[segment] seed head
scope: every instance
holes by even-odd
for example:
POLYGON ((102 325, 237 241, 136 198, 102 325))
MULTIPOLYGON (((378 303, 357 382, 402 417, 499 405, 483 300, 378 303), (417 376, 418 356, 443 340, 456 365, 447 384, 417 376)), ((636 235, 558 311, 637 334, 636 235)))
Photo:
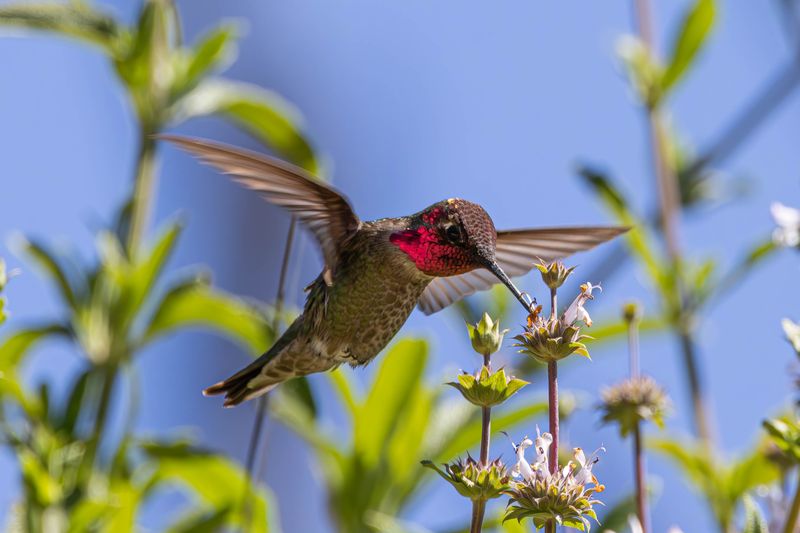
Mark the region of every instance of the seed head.
POLYGON ((671 403, 666 393, 651 377, 643 376, 624 380, 623 381, 602 391, 601 395, 602 401, 600 408, 603 414, 602 423, 610 423, 615 422, 619 424, 620 433, 624 437, 632 431, 639 422, 652 421, 659 427, 663 427, 663 421, 670 408, 671 403))

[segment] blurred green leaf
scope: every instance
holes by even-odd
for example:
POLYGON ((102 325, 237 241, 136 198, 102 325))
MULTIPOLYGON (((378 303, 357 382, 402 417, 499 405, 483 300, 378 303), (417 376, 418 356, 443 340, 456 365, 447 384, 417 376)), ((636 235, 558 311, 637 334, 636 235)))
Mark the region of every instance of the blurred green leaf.
POLYGON ((87 389, 87 385, 92 375, 92 368, 81 374, 75 382, 71 390, 61 417, 60 423, 58 427, 71 435, 73 434, 83 405, 84 399, 87 389))
POLYGON ((772 483, 779 478, 779 470, 768 458, 760 446, 734 461, 724 461, 718 452, 712 452, 699 444, 668 439, 652 439, 647 442, 649 447, 671 459, 675 465, 679 466, 685 475, 706 499, 722 530, 728 530, 736 513, 738 506, 746 494, 758 487, 772 483))
POLYGON ((197 511, 189 513, 170 526, 166 531, 168 533, 216 533, 220 531, 224 531, 228 521, 228 517, 232 510, 229 506, 209 511, 197 511))
POLYGON ((254 85, 222 79, 214 79, 203 82, 178 102, 174 111, 174 120, 178 122, 196 117, 211 115, 219 115, 241 127, 281 155, 315 175, 320 172, 319 164, 311 147, 300 131, 301 120, 296 110, 276 93, 254 85))
POLYGON ((44 506, 50 505, 58 501, 61 497, 62 493, 60 483, 50 475, 46 466, 41 463, 40 458, 35 455, 30 449, 22 448, 17 451, 17 456, 24 481, 32 490, 31 493, 35 497, 37 502, 44 506))
POLYGON ((63 264, 57 254, 47 248, 47 246, 39 242, 20 237, 19 244, 24 252, 54 281, 59 291, 59 294, 71 309, 75 309, 78 306, 79 296, 84 288, 76 286, 75 274, 71 275, 67 266, 63 264))
POLYGON ((744 508, 745 510, 744 525, 742 529, 742 533, 770 533, 767 524, 758 505, 750 495, 746 495, 744 498, 744 508))
POLYGON ((149 342, 158 337, 189 326, 204 326, 215 330, 239 341, 248 348, 251 353, 256 354, 262 353, 270 344, 273 338, 270 326, 263 314, 240 299, 218 290, 213 289, 202 283, 185 283, 174 287, 165 294, 144 332, 142 343, 149 342))
POLYGON ((354 422, 354 444, 355 452, 367 466, 375 465, 386 448, 388 438, 397 422, 397 418, 386 415, 390 413, 401 413, 403 407, 419 390, 428 355, 428 347, 426 342, 422 340, 404 339, 397 342, 385 355, 366 400, 360 407, 354 422))
POLYGON ((113 54, 118 41, 124 33, 112 17, 94 9, 84 2, 57 3, 53 2, 15 4, 0 6, 0 26, 6 26, 40 30, 51 31, 82 40, 102 48, 109 54, 113 54))
POLYGON ((67 327, 57 324, 47 325, 20 330, 6 337, 0 346, 0 373, 14 372, 22 360, 26 352, 36 343, 52 335, 60 335, 67 336, 69 332, 67 327))
POLYGON ((142 444, 142 448, 157 465, 156 475, 159 480, 174 482, 187 488, 199 499, 210 506, 212 510, 230 509, 227 518, 227 525, 240 525, 241 514, 234 512, 246 487, 251 497, 252 509, 252 518, 249 531, 255 533, 268 532, 269 526, 267 495, 264 490, 253 486, 247 487, 247 475, 242 468, 227 459, 183 444, 148 442, 142 444))
POLYGON ((237 35, 235 26, 228 24, 213 29, 201 39, 195 47, 186 51, 182 67, 175 77, 175 82, 172 88, 171 100, 174 102, 197 86, 205 75, 214 70, 222 68, 234 55, 233 42, 237 35))
POLYGON ((648 108, 653 108, 657 105, 662 93, 661 84, 664 68, 647 45, 641 38, 631 35, 624 35, 617 41, 616 52, 626 71, 629 82, 639 102, 648 108))
POLYGON ((716 7, 714 0, 696 0, 686 13, 682 21, 679 32, 673 42, 671 54, 666 68, 660 83, 662 94, 668 93, 687 71, 705 42, 714 23, 716 7))

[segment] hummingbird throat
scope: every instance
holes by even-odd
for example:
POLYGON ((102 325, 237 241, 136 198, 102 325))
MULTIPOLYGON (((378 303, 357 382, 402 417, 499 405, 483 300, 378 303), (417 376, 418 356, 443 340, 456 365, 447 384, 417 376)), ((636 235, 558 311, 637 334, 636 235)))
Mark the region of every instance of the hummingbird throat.
POLYGON ((420 271, 430 276, 451 276, 467 272, 475 268, 469 254, 463 249, 446 242, 442 242, 441 236, 434 226, 420 225, 419 227, 392 233, 389 238, 390 242, 396 246, 406 254, 420 271))

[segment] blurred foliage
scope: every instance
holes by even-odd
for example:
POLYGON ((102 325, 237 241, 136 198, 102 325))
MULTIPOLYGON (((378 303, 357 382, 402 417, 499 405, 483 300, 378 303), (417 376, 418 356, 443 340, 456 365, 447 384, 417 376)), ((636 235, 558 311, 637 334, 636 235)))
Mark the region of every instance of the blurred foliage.
MULTIPOLYGON (((399 517, 430 478, 430 471, 419 464, 422 457, 439 464, 448 462, 480 443, 481 431, 480 410, 458 398, 444 396, 442 385, 428 386, 424 379, 429 356, 427 343, 421 340, 399 340, 382 357, 368 391, 361 392, 351 380, 351 374, 340 369, 326 375, 351 428, 350 435, 331 432, 318 417, 312 403, 299 401, 297 395, 280 394, 280 400, 271 404, 273 414, 302 437, 314 450, 327 491, 329 510, 339 530, 355 533, 361 531, 381 531, 368 524, 375 524, 375 516, 399 517)), ((537 401, 503 409, 492 419, 493 434, 547 413, 547 402, 537 401)))
MULTIPOLYGON (((132 194, 108 229, 100 231, 96 238, 97 257, 87 261, 68 253, 55 253, 45 242, 18 237, 18 248, 53 282, 63 310, 59 318, 13 331, 0 344, 0 426, 3 442, 14 450, 20 464, 22 494, 7 525, 12 530, 35 532, 139 531, 139 510, 160 492, 179 490, 186 494, 189 503, 178 509, 167 531, 212 531, 235 528, 257 531, 279 530, 268 492, 252 483, 246 471, 226 458, 195 448, 183 441, 145 441, 133 434, 137 383, 130 383, 131 396, 122 400, 124 427, 121 437, 111 437, 109 426, 116 383, 126 375, 137 353, 161 337, 192 327, 214 330, 239 342, 250 354, 259 354, 274 341, 271 310, 213 288, 204 273, 165 276, 166 267, 183 227, 178 221, 169 222, 150 245, 143 245, 150 207, 155 198, 155 133, 193 117, 215 115, 244 129, 274 151, 313 172, 320 171, 315 153, 299 129, 300 119, 292 107, 275 93, 216 76, 235 56, 236 27, 227 23, 213 29, 193 45, 184 45, 177 9, 171 0, 145 0, 135 23, 129 26, 83 1, 10 4, 0 6, 0 26, 28 30, 42 30, 89 43, 105 55, 112 64, 139 121, 139 151, 132 194), (19 372, 39 344, 56 337, 73 343, 84 357, 81 370, 70 382, 65 398, 51 399, 50 385, 42 382, 33 393, 23 382, 19 372), (248 513, 242 513, 242 493, 248 493, 248 513)), ((0 290, 7 279, 2 267, 0 290)))

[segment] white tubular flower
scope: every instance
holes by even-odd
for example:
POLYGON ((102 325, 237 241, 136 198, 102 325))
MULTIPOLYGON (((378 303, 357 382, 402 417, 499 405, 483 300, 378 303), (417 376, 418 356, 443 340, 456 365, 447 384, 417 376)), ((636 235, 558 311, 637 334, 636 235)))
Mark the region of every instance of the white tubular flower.
POLYGON ((561 322, 568 327, 578 321, 583 321, 589 328, 593 324, 589 313, 585 310, 584 305, 587 301, 594 298, 592 293, 596 289, 602 290, 599 284, 594 286, 591 282, 586 282, 580 286, 580 292, 563 314, 561 318, 561 322))
POLYGON ((774 202, 770 208, 772 216, 777 226, 773 232, 773 240, 777 245, 785 247, 796 247, 800 245, 800 210, 795 209, 778 202, 774 202))
POLYGON ((529 438, 525 437, 520 444, 515 446, 515 451, 517 459, 517 462, 512 470, 512 476, 516 478, 520 477, 527 481, 534 479, 535 475, 533 470, 524 455, 527 448, 533 446, 533 442, 529 438))

